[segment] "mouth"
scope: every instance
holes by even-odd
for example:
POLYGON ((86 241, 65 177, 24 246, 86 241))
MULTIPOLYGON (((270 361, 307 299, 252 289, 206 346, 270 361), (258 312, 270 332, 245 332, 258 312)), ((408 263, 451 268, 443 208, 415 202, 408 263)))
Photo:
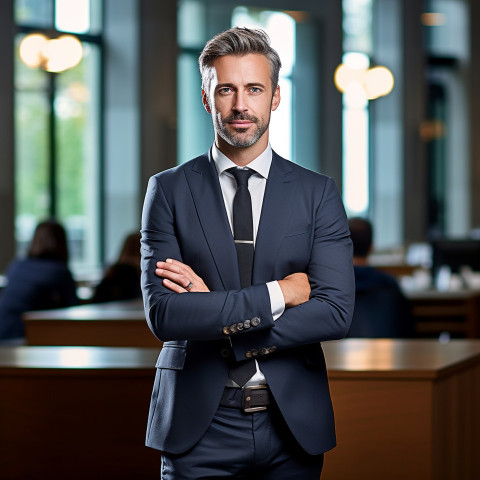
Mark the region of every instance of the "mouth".
POLYGON ((248 120, 233 120, 228 123, 234 128, 243 129, 245 129, 249 127, 253 124, 253 122, 248 120))

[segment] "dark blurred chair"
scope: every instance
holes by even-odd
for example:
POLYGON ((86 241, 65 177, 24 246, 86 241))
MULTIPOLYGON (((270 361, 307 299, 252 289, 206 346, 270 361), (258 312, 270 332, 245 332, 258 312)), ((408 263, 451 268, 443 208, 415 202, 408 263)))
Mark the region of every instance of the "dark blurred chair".
POLYGON ((356 287, 356 293, 355 308, 351 326, 348 337, 371 338, 409 338, 414 336, 414 329, 413 318, 410 303, 401 290, 395 278, 391 275, 376 269, 368 264, 368 257, 372 248, 373 238, 373 229, 371 223, 365 219, 356 217, 349 220, 350 233, 354 249, 353 257, 356 287))
POLYGON ((90 303, 100 303, 112 301, 117 301, 133 299, 141 297, 140 276, 141 276, 140 265, 140 233, 135 232, 128 235, 125 239, 118 260, 107 269, 103 278, 97 287, 90 303))
POLYGON ((410 304, 403 294, 393 278, 386 274, 376 271, 371 267, 355 267, 357 285, 354 315, 348 337, 367 338, 410 338, 414 336, 414 327, 412 313, 410 304), (371 277, 369 282, 362 281, 361 277, 371 277))

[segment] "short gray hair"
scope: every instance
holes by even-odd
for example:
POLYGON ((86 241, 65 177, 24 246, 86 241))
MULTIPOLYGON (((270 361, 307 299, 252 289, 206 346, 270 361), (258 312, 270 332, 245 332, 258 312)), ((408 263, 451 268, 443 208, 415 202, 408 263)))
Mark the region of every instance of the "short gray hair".
POLYGON ((220 57, 228 55, 236 55, 259 54, 264 55, 270 63, 271 69, 272 92, 274 92, 278 84, 279 74, 281 63, 278 53, 270 45, 270 39, 266 32, 260 29, 251 29, 243 27, 234 27, 218 34, 208 41, 198 59, 199 67, 202 78, 202 87, 207 94, 209 90, 211 78, 209 73, 214 61, 220 57))

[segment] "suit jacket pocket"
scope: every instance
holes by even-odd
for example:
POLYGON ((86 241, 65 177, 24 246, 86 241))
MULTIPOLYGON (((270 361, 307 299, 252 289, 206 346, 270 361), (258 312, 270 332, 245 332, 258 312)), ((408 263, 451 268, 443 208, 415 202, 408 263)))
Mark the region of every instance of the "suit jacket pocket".
POLYGON ((185 361, 186 355, 186 349, 184 346, 164 344, 157 360, 156 364, 156 368, 161 368, 173 370, 179 370, 183 369, 185 361))

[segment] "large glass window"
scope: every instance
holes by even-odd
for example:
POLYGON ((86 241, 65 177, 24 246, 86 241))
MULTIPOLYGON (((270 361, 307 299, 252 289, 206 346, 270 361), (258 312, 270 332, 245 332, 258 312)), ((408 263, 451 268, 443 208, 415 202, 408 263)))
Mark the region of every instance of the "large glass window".
POLYGON ((81 0, 58 1, 48 0, 17 0, 15 4, 15 15, 18 31, 15 44, 15 136, 16 155, 15 160, 15 232, 19 255, 24 253, 37 223, 49 217, 54 217, 66 227, 73 269, 77 273, 99 265, 100 217, 100 125, 101 45, 100 28, 101 22, 99 1, 81 0), (82 43, 83 55, 79 64, 71 69, 57 73, 48 72, 41 68, 28 68, 18 56, 20 42, 31 32, 41 32, 51 39, 66 33, 74 33, 82 43))
POLYGON ((178 127, 177 141, 178 163, 182 163, 208 150, 213 142, 213 134, 210 117, 205 111, 201 99, 201 80, 198 67, 197 59, 207 39, 206 24, 206 7, 202 2, 193 0, 180 0, 178 14, 178 42, 180 49, 177 63, 178 79, 178 96, 177 100, 178 114, 177 129, 178 127))
POLYGON ((348 80, 343 97, 343 196, 348 215, 368 217, 375 228, 375 248, 379 250, 389 250, 401 248, 403 241, 403 164, 402 135, 401 40, 400 25, 401 11, 399 2, 375 2, 371 0, 343 0, 343 61, 348 73, 343 80, 348 80))
POLYGON ((470 177, 469 152, 468 95, 467 81, 470 60, 469 35, 470 26, 467 4, 464 0, 428 0, 421 19, 424 28, 427 63, 426 70, 426 119, 421 126, 420 134, 425 146, 428 169, 427 200, 427 232, 430 239, 438 237, 462 237, 470 235, 470 177))
POLYGON ((343 23, 344 31, 344 52, 343 62, 352 74, 352 80, 347 86, 343 96, 343 195, 345 207, 348 215, 368 216, 369 211, 369 102, 363 85, 360 79, 360 72, 365 72, 370 66, 371 49, 372 45, 371 14, 371 0, 343 0, 344 19, 343 23))

